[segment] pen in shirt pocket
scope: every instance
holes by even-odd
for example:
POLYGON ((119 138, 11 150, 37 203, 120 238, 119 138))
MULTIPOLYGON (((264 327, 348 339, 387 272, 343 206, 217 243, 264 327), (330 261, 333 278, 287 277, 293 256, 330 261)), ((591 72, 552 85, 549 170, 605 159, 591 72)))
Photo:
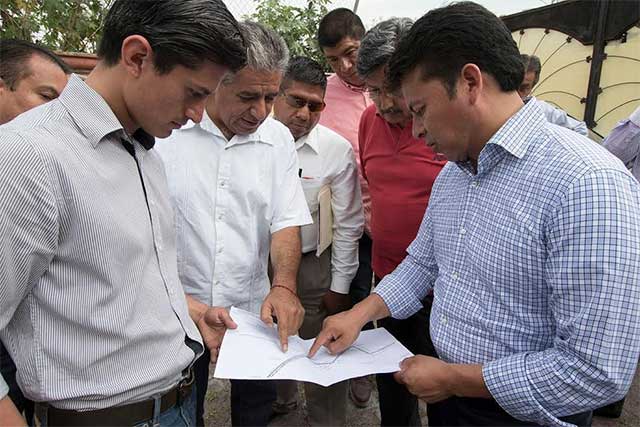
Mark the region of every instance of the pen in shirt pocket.
POLYGON ((303 176, 302 174, 302 170, 300 167, 298 174, 301 179, 308 180, 315 179, 315 177, 307 176, 303 176))

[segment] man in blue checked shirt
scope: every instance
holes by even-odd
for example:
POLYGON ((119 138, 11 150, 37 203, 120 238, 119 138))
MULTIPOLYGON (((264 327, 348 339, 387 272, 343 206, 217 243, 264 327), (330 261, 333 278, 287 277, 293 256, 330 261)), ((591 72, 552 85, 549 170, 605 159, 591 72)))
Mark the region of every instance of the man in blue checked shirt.
POLYGON ((431 335, 441 360, 419 355, 404 360, 395 377, 425 402, 438 402, 438 414, 429 420, 429 425, 506 425, 590 426, 592 409, 622 398, 630 386, 640 350, 640 185, 619 161, 588 139, 548 122, 535 104, 523 104, 517 92, 523 71, 518 50, 508 30, 496 16, 474 3, 464 2, 433 10, 417 21, 398 47, 389 65, 390 90, 400 88, 414 118, 414 134, 428 136, 428 143, 450 160, 438 177, 421 227, 403 262, 377 286, 375 293, 352 309, 327 319, 309 354, 313 356, 322 344, 332 352, 341 352, 354 341, 365 322, 386 317, 406 318, 420 309, 420 300, 433 288, 435 297, 431 315, 431 335))

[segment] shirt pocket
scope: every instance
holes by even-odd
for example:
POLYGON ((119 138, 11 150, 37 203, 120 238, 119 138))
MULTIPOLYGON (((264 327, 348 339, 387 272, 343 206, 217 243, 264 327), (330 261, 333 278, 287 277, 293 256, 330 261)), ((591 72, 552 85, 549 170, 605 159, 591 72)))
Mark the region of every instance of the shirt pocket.
POLYGON ((312 215, 318 211, 319 205, 318 196, 323 183, 321 177, 305 177, 300 179, 302 187, 309 210, 312 215))

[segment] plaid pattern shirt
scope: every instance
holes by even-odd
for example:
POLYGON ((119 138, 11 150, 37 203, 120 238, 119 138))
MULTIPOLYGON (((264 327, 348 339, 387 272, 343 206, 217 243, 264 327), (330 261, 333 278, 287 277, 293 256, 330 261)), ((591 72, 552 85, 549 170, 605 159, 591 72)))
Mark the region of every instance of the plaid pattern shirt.
POLYGON ((477 173, 466 163, 448 163, 437 179, 423 223, 402 264, 375 288, 395 318, 406 318, 421 307, 420 300, 433 288, 435 298, 431 316, 431 336, 442 360, 452 363, 482 363, 485 384, 502 408, 518 419, 556 426, 569 426, 556 418, 595 408, 624 396, 632 381, 640 350, 640 186, 620 162, 595 143, 571 131, 547 123, 537 106, 531 102, 510 118, 488 142, 479 155, 477 173))

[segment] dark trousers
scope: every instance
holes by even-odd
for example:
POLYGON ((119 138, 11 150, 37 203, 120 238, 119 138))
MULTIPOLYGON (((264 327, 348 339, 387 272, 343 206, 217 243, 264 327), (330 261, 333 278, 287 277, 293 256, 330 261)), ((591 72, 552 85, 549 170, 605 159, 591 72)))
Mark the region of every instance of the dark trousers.
MULTIPOLYGON (((377 374, 376 378, 378 391, 381 417, 381 426, 421 426, 418 405, 418 399, 408 391, 405 386, 396 382, 392 374, 377 374)), ((378 321, 378 325, 385 328, 412 353, 438 357, 429 335, 429 322, 433 296, 429 295, 422 302, 423 308, 409 318, 403 320, 388 318, 378 321)), ((430 419, 430 410, 428 406, 428 414, 430 419)), ((380 280, 376 277, 376 283, 380 280)))
POLYGON ((20 413, 24 413, 25 418, 29 425, 33 425, 34 406, 34 402, 30 401, 24 396, 17 383, 16 377, 17 369, 15 364, 8 352, 2 343, 0 341, 0 373, 9 387, 9 396, 20 413))
MULTIPOLYGON (((250 380, 231 380, 231 420, 233 426, 266 426, 272 413, 272 405, 276 398, 276 383, 272 381, 250 380)), ((204 404, 208 385, 210 352, 206 349, 204 354, 195 362, 194 369, 197 395, 196 408, 196 426, 204 427, 204 404)))
MULTIPOLYGON (((359 266, 356 274, 353 280, 352 280, 349 292, 352 304, 354 305, 360 302, 370 295, 373 275, 373 272, 371 264, 372 242, 369 236, 365 232, 359 241, 359 266)), ((364 330, 373 328, 373 324, 370 322, 365 325, 364 330)))
MULTIPOLYGON (((499 406, 495 400, 491 399, 484 399, 462 398, 453 397, 444 401, 434 404, 429 405, 429 427, 449 426, 453 427, 462 426, 493 426, 497 427, 518 426, 536 426, 538 424, 517 420, 511 416, 499 406)), ((582 427, 590 427, 592 422, 592 411, 586 412, 570 416, 560 417, 560 420, 582 427)))

